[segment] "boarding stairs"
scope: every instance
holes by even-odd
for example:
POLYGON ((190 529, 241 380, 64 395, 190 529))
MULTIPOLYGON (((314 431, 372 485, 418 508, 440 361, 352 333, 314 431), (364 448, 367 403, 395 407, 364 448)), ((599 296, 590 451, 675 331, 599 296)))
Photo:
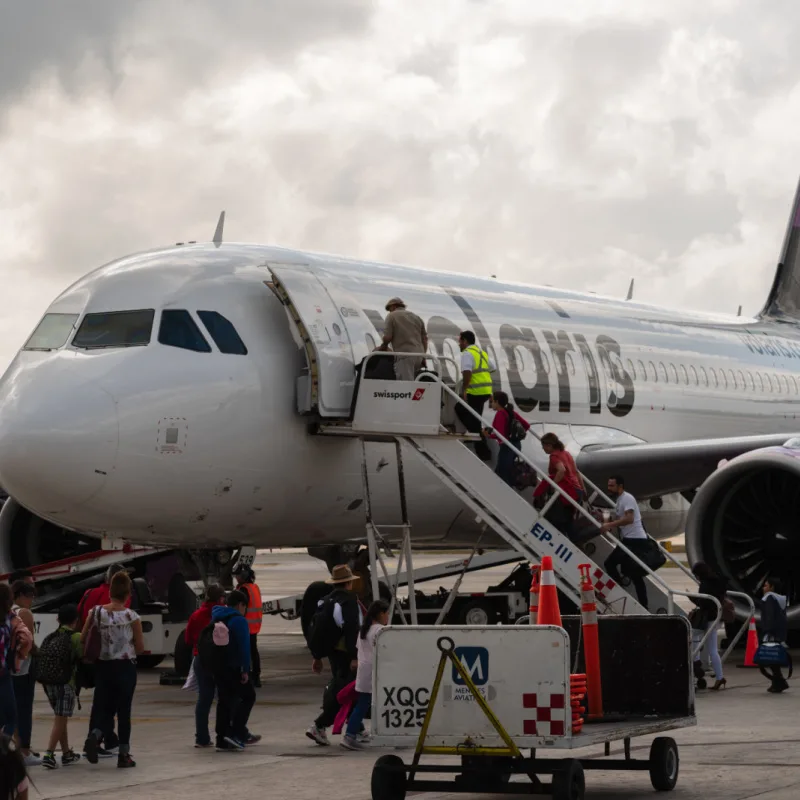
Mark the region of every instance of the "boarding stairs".
MULTIPOLYGON (((551 497, 540 511, 502 480, 468 448, 470 436, 454 432, 454 408, 460 404, 478 418, 444 378, 446 361, 457 376, 459 368, 452 359, 427 353, 401 355, 433 360, 435 369, 419 374, 414 381, 368 379, 367 361, 374 357, 394 357, 394 353, 373 353, 375 329, 334 275, 308 265, 265 264, 273 279, 266 282, 285 306, 290 325, 306 355, 307 371, 297 381, 297 411, 312 420, 308 430, 313 434, 356 438, 361 440, 370 552, 383 541, 371 535, 380 528, 397 527, 403 531, 400 571, 404 558, 410 574, 411 552, 410 529, 406 506, 401 452, 412 452, 495 533, 513 550, 530 562, 539 563, 544 556, 552 556, 557 585, 579 608, 581 603, 579 564, 590 563, 600 612, 620 615, 684 613, 676 603, 676 597, 708 597, 697 593, 672 589, 616 538, 601 532, 579 548, 545 517, 552 504, 563 499, 598 529, 601 524, 583 507, 567 496, 542 469, 501 436, 497 436, 552 487, 551 497), (378 526, 373 522, 369 491, 365 441, 395 441, 403 523, 397 526, 378 526), (631 587, 624 587, 605 573, 604 563, 615 547, 620 547, 644 570, 648 596, 647 610, 638 602, 631 587), (357 377, 355 365, 361 363, 362 375, 357 377)), ((614 503, 584 476, 587 485, 612 508, 614 503)), ((413 579, 407 582, 413 615, 413 579)), ((721 603, 710 597, 716 605, 721 620, 721 603)), ((682 564, 674 562, 691 576, 682 564)))

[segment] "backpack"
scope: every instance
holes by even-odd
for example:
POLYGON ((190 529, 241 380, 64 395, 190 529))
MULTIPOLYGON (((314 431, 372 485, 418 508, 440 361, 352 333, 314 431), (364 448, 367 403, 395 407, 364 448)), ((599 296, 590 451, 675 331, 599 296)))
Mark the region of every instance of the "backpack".
POLYGON ((0 625, 0 677, 4 677, 9 674, 12 661, 13 661, 11 647, 11 632, 10 621, 7 621, 0 625))
POLYGON ((307 644, 314 658, 320 659, 331 656, 342 637, 342 630, 337 624, 334 618, 334 609, 338 599, 332 594, 321 600, 315 613, 311 619, 308 629, 307 644))
POLYGON ((198 639, 198 654, 199 662, 206 671, 215 674, 223 672, 228 662, 228 646, 230 642, 230 634, 226 623, 221 621, 211 623, 202 630, 198 639))
POLYGON ((513 441, 521 441, 525 439, 527 435, 527 431, 524 426, 516 416, 516 415, 513 411, 509 413, 509 427, 508 434, 506 438, 513 441))
POLYGON ((37 681, 45 685, 62 686, 71 682, 75 658, 72 640, 73 632, 57 630, 46 637, 39 649, 37 660, 37 681))

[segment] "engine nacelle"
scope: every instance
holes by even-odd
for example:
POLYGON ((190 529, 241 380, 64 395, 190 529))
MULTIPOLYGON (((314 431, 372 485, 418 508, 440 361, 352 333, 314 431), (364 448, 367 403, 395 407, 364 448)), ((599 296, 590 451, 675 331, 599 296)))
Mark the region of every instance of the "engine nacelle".
POLYGON ((17 501, 9 496, 0 509, 0 574, 9 573, 13 571, 94 551, 100 549, 100 540, 87 535, 66 530, 39 517, 20 505, 17 501))
POLYGON ((800 451, 789 448, 766 448, 742 455, 723 465, 704 482, 691 504, 686 526, 686 547, 690 565, 702 560, 729 580, 732 589, 759 597, 761 584, 768 575, 781 578, 789 601, 788 614, 791 628, 800 628, 800 476, 800 451))

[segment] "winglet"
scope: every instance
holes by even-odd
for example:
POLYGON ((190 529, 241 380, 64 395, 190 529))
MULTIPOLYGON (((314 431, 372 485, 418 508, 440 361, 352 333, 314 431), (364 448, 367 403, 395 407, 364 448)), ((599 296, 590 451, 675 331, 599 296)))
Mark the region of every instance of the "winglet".
POLYGON ((214 234, 212 241, 218 247, 222 244, 223 240, 223 233, 225 218, 225 211, 223 210, 220 215, 214 234))
POLYGON ((626 301, 630 301, 633 298, 634 284, 635 279, 633 278, 632 277, 629 287, 626 299, 626 301))

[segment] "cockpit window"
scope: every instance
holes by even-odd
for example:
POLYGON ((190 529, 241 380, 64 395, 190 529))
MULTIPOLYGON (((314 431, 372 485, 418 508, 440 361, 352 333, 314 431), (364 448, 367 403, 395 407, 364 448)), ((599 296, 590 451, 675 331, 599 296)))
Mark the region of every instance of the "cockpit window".
POLYGON ((247 355, 248 351, 232 323, 217 311, 198 311, 197 314, 210 334, 215 343, 221 352, 227 354, 247 355))
POLYGON ((97 313, 86 314, 72 342, 73 346, 87 349, 144 346, 150 343, 154 316, 154 309, 97 313))
POLYGON ((162 311, 160 327, 158 337, 159 343, 169 346, 205 353, 211 352, 211 348, 188 311, 184 310, 171 309, 162 311))
POLYGON ((24 346, 24 350, 53 350, 62 347, 66 342, 75 325, 79 314, 50 313, 45 315, 24 346))

